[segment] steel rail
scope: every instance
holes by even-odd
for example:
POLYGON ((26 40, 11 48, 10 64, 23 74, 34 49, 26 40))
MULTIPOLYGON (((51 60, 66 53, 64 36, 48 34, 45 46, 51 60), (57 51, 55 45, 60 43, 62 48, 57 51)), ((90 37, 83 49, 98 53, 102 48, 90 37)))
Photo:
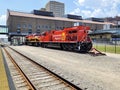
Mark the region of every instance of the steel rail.
POLYGON ((69 81, 60 76, 52 71, 48 69, 42 65, 41 65, 37 62, 36 62, 27 56, 21 53, 14 49, 10 47, 9 48, 11 49, 25 58, 31 62, 38 67, 43 69, 51 75, 53 76, 58 80, 62 81, 66 86, 71 88, 71 90, 83 90, 81 88, 75 85, 69 81))
POLYGON ((14 60, 9 53, 5 48, 3 48, 5 51, 10 60, 14 65, 20 74, 24 79, 29 87, 29 90, 35 90, 35 88, 32 83, 31 83, 27 77, 21 69, 14 60))

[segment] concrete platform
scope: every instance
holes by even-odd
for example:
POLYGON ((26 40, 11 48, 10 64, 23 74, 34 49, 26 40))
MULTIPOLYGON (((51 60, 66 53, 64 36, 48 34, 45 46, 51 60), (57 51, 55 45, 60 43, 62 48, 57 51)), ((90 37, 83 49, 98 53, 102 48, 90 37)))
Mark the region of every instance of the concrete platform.
POLYGON ((7 77, 6 73, 3 59, 1 51, 1 47, 0 50, 0 90, 9 90, 8 80, 7 77))

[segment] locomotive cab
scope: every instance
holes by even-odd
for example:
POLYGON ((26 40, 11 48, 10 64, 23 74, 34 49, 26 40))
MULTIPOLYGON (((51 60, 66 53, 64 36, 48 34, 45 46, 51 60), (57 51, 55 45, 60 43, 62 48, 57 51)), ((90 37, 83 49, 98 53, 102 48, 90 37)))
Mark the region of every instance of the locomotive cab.
POLYGON ((91 50, 92 46, 92 41, 88 35, 88 30, 89 32, 90 28, 86 26, 81 26, 84 28, 80 29, 79 28, 78 35, 78 42, 77 47, 80 52, 86 52, 90 50, 91 50))
POLYGON ((78 31, 76 30, 72 30, 68 31, 68 33, 66 37, 67 40, 70 41, 77 41, 77 35, 78 31))
POLYGON ((64 33, 64 39, 65 37, 64 41, 66 42, 61 44, 61 48, 67 50, 76 50, 81 52, 85 52, 89 51, 92 47, 92 42, 89 36, 88 35, 88 31, 91 29, 89 27, 85 26, 78 26, 70 28, 65 28, 62 33, 64 33))

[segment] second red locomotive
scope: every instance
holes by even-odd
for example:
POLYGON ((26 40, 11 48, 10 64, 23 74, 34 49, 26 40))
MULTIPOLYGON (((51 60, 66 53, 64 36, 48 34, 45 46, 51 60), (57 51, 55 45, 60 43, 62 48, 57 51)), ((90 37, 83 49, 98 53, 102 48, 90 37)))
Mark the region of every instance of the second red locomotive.
POLYGON ((65 28, 62 30, 54 30, 43 32, 39 35, 34 34, 26 36, 26 42, 24 42, 28 45, 40 45, 42 47, 54 46, 58 46, 62 49, 69 50, 77 50, 81 52, 83 51, 85 52, 89 51, 92 47, 92 42, 89 36, 88 35, 88 30, 90 30, 90 27, 86 26, 76 26, 74 27, 69 28, 65 28))

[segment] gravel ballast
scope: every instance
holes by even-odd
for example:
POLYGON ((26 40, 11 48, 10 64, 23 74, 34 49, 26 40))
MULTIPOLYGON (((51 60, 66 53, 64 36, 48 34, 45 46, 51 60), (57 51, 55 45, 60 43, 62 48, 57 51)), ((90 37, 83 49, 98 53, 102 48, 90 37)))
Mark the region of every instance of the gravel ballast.
POLYGON ((120 55, 111 54, 107 53, 107 56, 98 56, 94 57, 87 54, 83 54, 72 52, 59 50, 53 49, 43 48, 39 47, 25 46, 10 46, 13 48, 19 51, 24 54, 33 59, 37 62, 45 66, 51 70, 75 84, 81 88, 87 90, 120 90, 120 55))

